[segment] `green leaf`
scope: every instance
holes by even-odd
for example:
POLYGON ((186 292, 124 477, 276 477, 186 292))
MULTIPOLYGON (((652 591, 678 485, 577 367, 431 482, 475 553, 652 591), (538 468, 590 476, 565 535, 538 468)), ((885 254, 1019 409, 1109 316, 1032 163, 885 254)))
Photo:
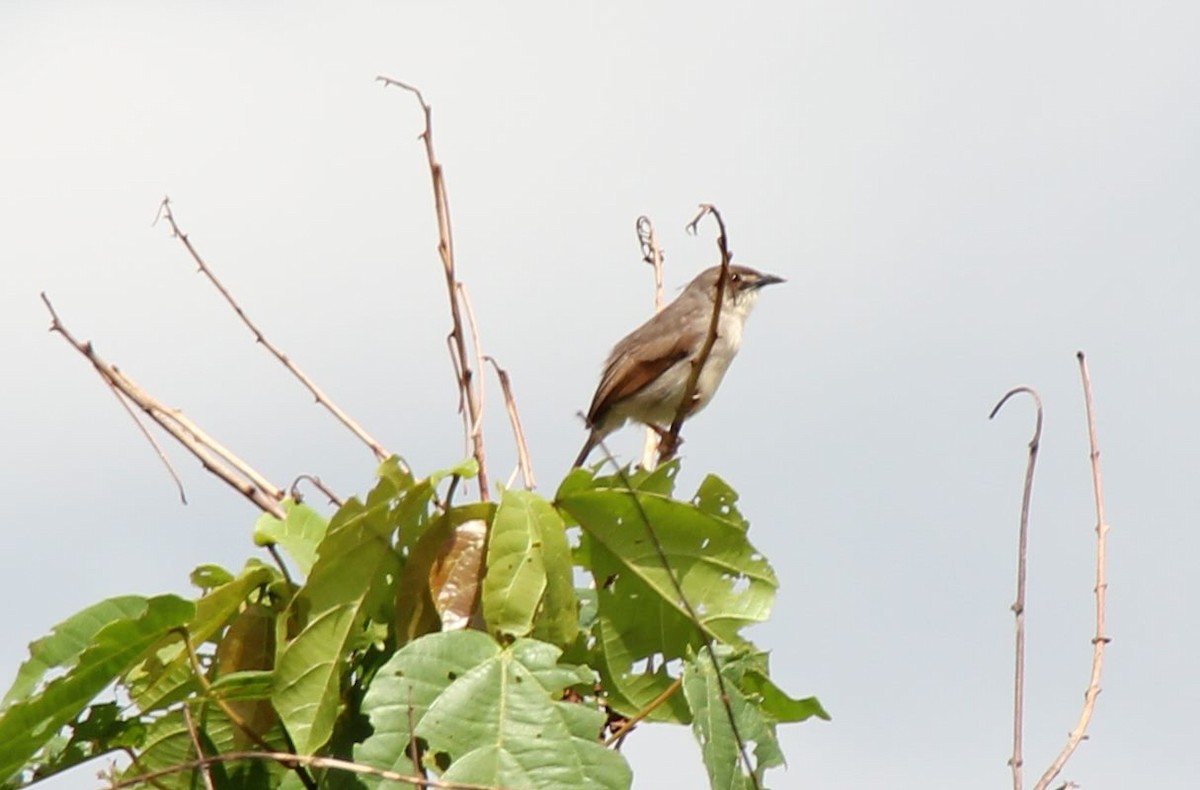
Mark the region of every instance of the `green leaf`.
POLYGON ((273 687, 273 672, 269 670, 243 670, 222 675, 210 685, 210 692, 215 696, 227 701, 252 700, 268 699, 271 695, 273 687))
MULTIPOLYGON (((626 715, 634 715, 673 682, 661 666, 704 644, 704 636, 733 645, 746 645, 741 629, 767 619, 778 586, 773 570, 747 539, 745 521, 731 504, 737 496, 716 478, 708 478, 691 504, 674 500, 664 494, 619 487, 579 490, 557 502, 583 529, 580 556, 588 558, 597 589, 598 616, 595 631, 598 649, 605 654, 598 662, 614 708, 626 715), (692 621, 651 538, 648 520, 703 630, 703 635, 692 621), (643 661, 651 663, 644 669, 633 669, 643 661)), ((679 706, 665 706, 652 714, 655 719, 681 721, 679 706)), ((647 475, 641 484, 664 491, 665 480, 647 475)), ((620 485, 613 477, 596 484, 620 485)))
POLYGON ((189 577, 190 582, 195 586, 203 590, 208 590, 228 583, 235 578, 229 571, 219 565, 211 564, 204 564, 194 569, 189 577))
POLYGON ((509 490, 504 492, 493 522, 488 543, 487 574, 483 583, 483 613, 491 631, 510 637, 528 636, 537 627, 538 638, 564 646, 574 639, 578 630, 578 606, 573 588, 571 556, 562 519, 547 501, 529 491, 509 490))
MULTIPOLYGON (((378 494, 371 508, 351 499, 336 513, 320 546, 309 576, 290 603, 282 622, 294 622, 302 628, 297 636, 282 646, 276 665, 273 703, 300 755, 313 755, 330 737, 337 714, 345 658, 356 643, 367 615, 375 613, 389 596, 388 579, 399 577, 399 562, 390 542, 391 532, 387 517, 389 501, 378 494)), ((386 479, 378 485, 394 492, 396 486, 386 479)))
MULTIPOLYGON (((146 731, 145 725, 136 718, 122 719, 117 702, 106 702, 90 706, 66 727, 71 737, 60 735, 51 739, 25 767, 23 773, 34 781, 39 781, 117 749, 131 749, 140 747, 146 731)), ((3 787, 14 787, 9 783, 3 787)))
POLYGON ((86 608, 55 626, 48 635, 29 644, 30 657, 19 667, 16 679, 0 704, 0 711, 8 707, 10 703, 28 696, 51 670, 73 667, 78 657, 91 643, 97 632, 113 621, 141 616, 146 611, 147 599, 141 596, 121 596, 102 601, 86 608))
POLYGON ((762 710, 743 695, 737 682, 745 666, 732 658, 732 651, 725 648, 717 651, 724 683, 724 696, 714 667, 706 650, 702 650, 685 662, 683 674, 683 691, 693 716, 693 731, 700 744, 711 787, 715 790, 741 790, 762 785, 763 774, 766 769, 783 764, 784 759, 776 738, 774 723, 763 715, 762 710), (738 737, 750 760, 757 783, 752 782, 742 762, 739 749, 738 737), (730 720, 730 712, 737 726, 736 735, 730 720))
POLYGON ((309 506, 288 499, 281 502, 287 516, 283 521, 265 512, 256 522, 253 533, 255 544, 261 546, 277 544, 284 548, 305 577, 309 574, 315 560, 317 548, 328 527, 328 520, 309 506))
POLYGON ((748 529, 749 523, 742 515, 735 505, 740 495, 718 476, 710 474, 701 483, 692 501, 700 511, 721 519, 729 523, 737 525, 744 531, 748 529))
MULTIPOLYGON (((553 645, 522 638, 505 649, 481 631, 435 633, 414 641, 396 653, 380 671, 363 701, 363 710, 370 718, 375 733, 355 750, 356 761, 412 775, 411 740, 413 735, 435 762, 447 766, 443 780, 507 787, 540 788, 628 788, 632 779, 621 754, 605 749, 597 740, 606 717, 587 705, 561 701, 566 687, 592 681, 592 674, 585 668, 557 664, 561 651, 553 645)), ((372 786, 399 788, 405 785, 363 777, 372 786)))
POLYGON ((740 688, 746 693, 757 697, 764 713, 778 722, 801 722, 814 716, 827 721, 832 719, 815 696, 796 700, 781 689, 760 669, 748 669, 741 679, 740 688))
POLYGON ((63 676, 52 681, 39 693, 10 704, 0 718, 0 783, 16 775, 39 748, 57 734, 62 727, 74 719, 93 698, 137 661, 167 633, 187 622, 195 613, 195 605, 172 594, 146 599, 143 613, 110 621, 96 632, 90 643, 79 655, 75 666, 63 676))

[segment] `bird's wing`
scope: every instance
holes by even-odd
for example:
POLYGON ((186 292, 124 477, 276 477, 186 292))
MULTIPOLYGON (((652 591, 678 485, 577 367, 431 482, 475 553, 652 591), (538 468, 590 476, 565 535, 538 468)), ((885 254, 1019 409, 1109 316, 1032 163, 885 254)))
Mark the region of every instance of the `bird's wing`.
POLYGON ((619 342, 612 351, 588 414, 588 424, 594 426, 602 422, 609 409, 616 403, 633 395, 655 380, 673 365, 686 358, 703 342, 704 333, 686 331, 674 315, 664 311, 619 342))

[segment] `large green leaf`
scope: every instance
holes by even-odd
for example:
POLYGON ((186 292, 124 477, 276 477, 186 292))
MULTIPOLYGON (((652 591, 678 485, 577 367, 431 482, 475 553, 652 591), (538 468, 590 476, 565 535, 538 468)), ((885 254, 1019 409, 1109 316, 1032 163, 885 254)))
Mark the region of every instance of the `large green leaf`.
POLYGON ((511 637, 527 636, 535 631, 540 639, 564 646, 575 639, 578 629, 578 607, 573 586, 571 557, 562 519, 549 502, 526 490, 509 490, 504 492, 493 522, 488 543, 487 574, 484 580, 482 604, 485 619, 491 632, 511 637))
MULTIPOLYGON (((663 477, 644 477, 646 490, 630 490, 618 477, 597 479, 591 489, 575 481, 573 491, 557 502, 584 530, 579 555, 586 560, 597 585, 598 616, 595 630, 604 682, 614 708, 631 716, 665 690, 673 680, 660 667, 702 645, 707 638, 735 645, 746 644, 740 632, 746 626, 763 621, 768 617, 778 583, 772 569, 746 538, 747 524, 735 508, 736 494, 717 478, 706 479, 692 502, 680 502, 667 496, 663 477), (654 544, 652 529, 700 625, 693 623, 654 544), (633 666, 644 661, 650 665, 636 671, 633 666)), ((680 708, 668 706, 655 710, 654 718, 679 721, 680 708)))
MULTIPOLYGON (((414 769, 410 755, 414 736, 435 764, 445 767, 443 780, 503 787, 540 788, 628 788, 631 782, 630 770, 619 753, 605 749, 597 740, 606 717, 590 706, 561 700, 565 688, 593 682, 591 673, 584 668, 557 664, 561 651, 551 644, 521 638, 505 649, 481 631, 434 633, 416 640, 397 652, 382 668, 363 701, 363 710, 369 717, 375 733, 354 751, 357 761, 411 775, 414 769)), ((370 784, 390 788, 406 786, 363 777, 370 784)))
POLYGON ((141 596, 120 596, 93 604, 55 626, 48 635, 29 644, 30 657, 19 667, 16 679, 0 704, 0 711, 16 700, 25 697, 36 688, 49 671, 56 669, 68 669, 75 665, 76 659, 91 643, 96 633, 113 621, 137 617, 146 611, 147 599, 141 596))
POLYGON ((287 515, 283 521, 268 513, 261 515, 254 526, 253 535, 255 543, 260 546, 276 544, 281 545, 296 564, 302 575, 308 576, 316 557, 317 548, 328 529, 328 520, 308 505, 296 503, 288 498, 281 503, 287 515))
POLYGON ((57 734, 62 727, 71 721, 110 683, 127 670, 167 633, 185 623, 194 615, 195 605, 171 594, 147 599, 142 613, 113 620, 95 632, 90 644, 79 654, 74 666, 63 676, 51 681, 41 692, 12 703, 0 717, 0 783, 16 775, 39 748, 57 734))
MULTIPOLYGON (((388 579, 397 577, 400 569, 397 556, 391 545, 391 532, 386 516, 388 501, 376 501, 369 508, 352 499, 338 511, 318 549, 317 558, 306 581, 293 598, 282 622, 293 623, 302 628, 295 638, 284 643, 276 663, 273 702, 299 754, 312 755, 330 738, 338 709, 341 679, 347 654, 357 643, 366 616, 378 608, 387 589, 388 579)), ((394 490, 394 483, 385 479, 379 484, 394 490)))

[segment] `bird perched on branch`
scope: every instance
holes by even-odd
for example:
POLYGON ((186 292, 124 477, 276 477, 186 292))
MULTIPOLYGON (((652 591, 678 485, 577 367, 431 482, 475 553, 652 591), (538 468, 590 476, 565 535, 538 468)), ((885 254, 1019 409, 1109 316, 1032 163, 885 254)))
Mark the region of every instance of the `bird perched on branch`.
MULTIPOLYGON (((722 266, 714 266, 698 274, 673 302, 617 343, 611 351, 586 418, 589 435, 573 466, 581 466, 593 450, 605 437, 631 420, 642 423, 664 435, 676 416, 693 368, 705 343, 711 324, 722 266)), ((783 278, 739 265, 729 265, 717 335, 696 383, 685 418, 696 414, 711 400, 741 344, 744 322, 754 306, 760 289, 766 285, 783 282, 783 278)))

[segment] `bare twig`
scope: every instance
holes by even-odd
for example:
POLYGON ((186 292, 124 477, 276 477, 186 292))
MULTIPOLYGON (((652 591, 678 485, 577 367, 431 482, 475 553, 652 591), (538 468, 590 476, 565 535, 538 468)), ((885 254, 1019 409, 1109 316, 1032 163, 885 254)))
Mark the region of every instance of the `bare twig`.
POLYGON ((1106 539, 1109 528, 1105 518, 1103 489, 1092 387, 1084 353, 1080 351, 1076 355, 1079 364, 1085 401, 1096 519, 1096 580, 1094 589, 1095 599, 1095 634, 1092 640, 1093 654, 1091 673, 1080 717, 1074 729, 1070 732, 1066 745, 1036 784, 1034 790, 1045 790, 1061 770, 1086 735, 1099 693, 1105 647, 1110 640, 1105 634, 1106 582, 1106 539))
POLYGON ((286 564, 275 543, 267 543, 265 547, 290 588, 294 588, 295 584, 286 564))
POLYGON ((609 736, 603 744, 607 747, 611 747, 623 738, 627 733, 680 690, 682 686, 682 677, 675 679, 668 687, 631 718, 627 719, 615 730, 609 736))
MULTIPOLYGON (((175 633, 181 637, 195 676, 204 694, 204 699, 217 705, 235 727, 241 731, 258 746, 268 752, 274 748, 256 731, 221 697, 212 693, 212 689, 200 660, 192 644, 190 633, 186 627, 175 628, 175 633)), ((308 790, 316 790, 317 783, 302 764, 289 764, 280 762, 293 771, 308 790)))
MULTIPOLYGON (((663 267, 664 256, 651 221, 648 217, 643 215, 638 217, 636 224, 637 235, 644 262, 653 268, 655 285, 654 298, 654 310, 656 314, 664 308, 663 267)), ((659 434, 653 429, 648 427, 645 431, 645 437, 641 465, 645 469, 650 470, 654 469, 655 459, 659 446, 659 434)))
POLYGON ((52 317, 51 331, 59 334, 80 353, 89 360, 102 379, 145 413, 191 452, 205 468, 231 486, 262 510, 282 519, 286 516, 279 502, 286 494, 199 428, 178 410, 167 407, 144 391, 129 377, 99 356, 90 343, 78 341, 63 325, 45 293, 41 297, 52 317))
MULTIPOLYGON (((196 752, 197 758, 204 758, 205 754, 198 736, 197 731, 189 710, 186 705, 182 709, 182 713, 189 736, 196 752)), ((205 764, 200 767, 206 790, 215 790, 209 768, 209 765, 205 764)))
POLYGON ((451 337, 456 358, 456 378, 468 411, 467 424, 472 427, 470 438, 479 468, 480 499, 489 500, 490 494, 482 429, 476 429, 480 424, 482 404, 474 383, 474 374, 467 350, 460 305, 450 213, 442 166, 436 156, 433 139, 432 110, 419 89, 406 83, 379 75, 376 80, 387 86, 398 87, 413 94, 421 107, 424 120, 424 127, 420 137, 424 145, 434 193, 436 217, 439 231, 438 251, 444 268, 453 326, 451 337))
POLYGON ((725 225, 719 210, 711 204, 701 204, 699 212, 687 226, 689 232, 695 234, 700 220, 711 213, 720 228, 717 243, 721 258, 721 275, 718 279, 714 300, 713 311, 706 337, 698 355, 694 361, 680 402, 671 425, 660 446, 659 463, 663 463, 674 457, 679 445, 679 433, 683 423, 695 404, 695 396, 699 377, 717 339, 732 255, 728 248, 725 225))
POLYGON ((190 241, 188 235, 179 228, 173 215, 168 197, 164 197, 160 207, 160 216, 169 224, 173 236, 179 239, 201 272, 214 286, 254 336, 256 342, 264 347, 290 371, 313 396, 317 403, 321 404, 341 423, 369 447, 381 462, 392 455, 331 399, 285 354, 268 340, 261 331, 250 319, 228 290, 209 268, 190 241))
POLYGON ((499 366, 495 359, 489 355, 483 358, 492 364, 499 380, 516 443, 518 456, 518 464, 527 490, 531 490, 536 487, 536 481, 533 473, 531 459, 521 421, 512 390, 510 377, 507 371, 499 366))
POLYGON ((160 777, 186 772, 207 765, 248 760, 274 761, 289 766, 302 766, 331 769, 378 777, 387 781, 404 783, 437 790, 506 790, 498 786, 444 781, 403 774, 341 759, 317 756, 308 756, 285 752, 266 751, 262 752, 245 751, 211 755, 202 759, 179 763, 171 766, 110 784, 107 790, 119 790, 155 780, 160 777))
POLYGON ((1026 582, 1028 524, 1034 475, 1043 423, 1043 406, 1039 395, 1034 389, 1027 387, 1018 387, 1005 394, 989 415, 989 419, 994 418, 1004 404, 1013 396, 1020 393, 1029 394, 1036 404, 1036 421, 1034 433, 1029 445, 1029 452, 1023 491, 1019 529, 1017 588, 1016 599, 1012 607, 1016 623, 1014 687, 1013 749, 1009 764, 1012 770, 1014 790, 1022 790, 1023 784, 1022 772, 1023 762, 1022 748, 1025 636, 1024 622, 1026 582))
POLYGON ((108 383, 111 391, 147 440, 153 448, 177 486, 182 504, 188 505, 185 489, 179 476, 169 458, 159 443, 137 416, 128 402, 113 384, 108 383))
POLYGON ((300 474, 293 482, 289 489, 293 500, 298 503, 302 501, 302 495, 298 488, 299 484, 302 480, 307 481, 325 495, 330 503, 337 507, 343 506, 343 501, 326 486, 317 476, 306 474, 300 474))
POLYGON ((475 353, 474 366, 466 369, 471 372, 470 380, 474 382, 474 393, 478 406, 477 413, 474 413, 470 425, 470 436, 473 444, 477 441, 482 441, 483 411, 485 399, 485 378, 481 375, 476 376, 473 371, 481 371, 483 367, 483 354, 478 327, 471 302, 465 284, 460 281, 455 281, 455 287, 463 307, 471 340, 471 344, 475 353))
POLYGON ((599 445, 607 461, 617 468, 617 473, 629 494, 652 546, 686 615, 695 627, 713 667, 720 696, 738 751, 739 757, 754 790, 761 790, 761 786, 748 753, 745 741, 740 732, 730 698, 713 643, 713 637, 701 622, 695 609, 686 596, 677 573, 671 565, 666 551, 647 513, 624 468, 618 464, 602 438, 599 445))

